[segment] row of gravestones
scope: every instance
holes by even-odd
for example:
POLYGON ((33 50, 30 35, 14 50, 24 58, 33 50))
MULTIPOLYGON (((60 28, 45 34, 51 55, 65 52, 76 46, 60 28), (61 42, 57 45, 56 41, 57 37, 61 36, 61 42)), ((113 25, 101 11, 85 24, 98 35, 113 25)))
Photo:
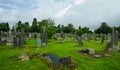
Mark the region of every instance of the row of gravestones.
POLYGON ((30 33, 28 34, 27 32, 27 36, 26 35, 26 34, 22 28, 21 32, 14 32, 16 31, 15 29, 12 33, 10 30, 7 34, 7 32, 4 32, 0 31, 0 42, 4 42, 2 41, 6 40, 6 45, 12 45, 12 43, 14 47, 23 47, 21 46, 25 44, 25 37, 27 37, 28 36, 29 37, 34 37, 32 38, 37 39, 37 46, 41 46, 41 42, 43 46, 46 46, 47 44, 47 34, 45 30, 45 26, 43 29, 42 36, 42 43, 41 40, 38 36, 38 33, 30 33))

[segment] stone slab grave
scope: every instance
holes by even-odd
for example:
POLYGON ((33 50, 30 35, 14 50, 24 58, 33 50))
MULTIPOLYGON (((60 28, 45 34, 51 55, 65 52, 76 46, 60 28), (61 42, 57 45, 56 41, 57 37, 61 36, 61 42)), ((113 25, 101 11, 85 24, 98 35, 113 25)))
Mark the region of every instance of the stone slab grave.
POLYGON ((54 70, 57 70, 55 69, 59 70, 60 69, 61 70, 61 67, 63 70, 64 67, 68 67, 69 70, 69 66, 71 68, 75 68, 76 64, 72 62, 74 61, 71 60, 71 56, 67 56, 60 58, 58 56, 51 54, 46 54, 42 56, 45 58, 43 59, 48 58, 52 64, 51 63, 51 67, 53 65, 54 70))

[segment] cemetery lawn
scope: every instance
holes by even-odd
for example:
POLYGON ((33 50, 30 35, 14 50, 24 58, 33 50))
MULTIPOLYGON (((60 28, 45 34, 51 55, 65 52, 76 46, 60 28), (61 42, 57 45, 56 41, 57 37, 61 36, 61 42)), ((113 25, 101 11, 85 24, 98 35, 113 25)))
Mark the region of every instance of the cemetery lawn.
MULTIPOLYGON (((26 54, 31 55, 39 53, 50 53, 60 57, 71 56, 73 61, 76 63, 77 63, 77 65, 76 69, 73 70, 120 70, 120 52, 112 51, 107 52, 109 53, 113 56, 108 57, 94 58, 88 55, 84 55, 77 52, 78 50, 85 49, 91 47, 89 48, 94 48, 97 54, 98 53, 102 53, 106 45, 106 41, 102 44, 100 44, 100 41, 96 41, 92 40, 89 42, 84 40, 83 42, 84 44, 85 45, 80 47, 76 41, 73 40, 75 39, 70 39, 68 38, 67 40, 62 43, 64 44, 58 44, 55 40, 51 39, 48 42, 48 46, 44 47, 37 48, 36 45, 36 40, 33 39, 27 40, 27 44, 22 48, 14 48, 11 46, 0 46, 0 70, 50 70, 50 69, 47 65, 43 60, 39 58, 35 58, 25 61, 18 60, 17 57, 22 53, 28 53, 26 54)), ((120 46, 120 41, 119 44, 120 46)))

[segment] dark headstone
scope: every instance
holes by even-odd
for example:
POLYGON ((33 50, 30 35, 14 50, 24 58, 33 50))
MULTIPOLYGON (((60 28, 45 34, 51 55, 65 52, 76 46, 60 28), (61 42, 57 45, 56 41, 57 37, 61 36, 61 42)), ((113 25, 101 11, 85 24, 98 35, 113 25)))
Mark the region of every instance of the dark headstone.
POLYGON ((104 34, 101 34, 101 45, 104 41, 104 37, 105 38, 104 34))
POLYGON ((79 44, 79 46, 83 46, 83 43, 81 37, 77 36, 77 40, 79 44))
POLYGON ((119 37, 118 36, 118 32, 113 29, 112 35, 111 39, 113 40, 111 40, 112 44, 113 47, 117 47, 118 45, 119 37))
POLYGON ((45 27, 43 27, 42 36, 42 45, 45 46, 47 45, 47 35, 45 27))

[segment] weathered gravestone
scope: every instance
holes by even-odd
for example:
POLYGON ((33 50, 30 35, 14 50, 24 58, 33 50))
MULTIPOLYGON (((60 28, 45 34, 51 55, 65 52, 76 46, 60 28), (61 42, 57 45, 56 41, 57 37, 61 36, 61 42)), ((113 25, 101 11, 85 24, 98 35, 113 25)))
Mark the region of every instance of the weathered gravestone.
POLYGON ((109 41, 106 45, 106 46, 103 52, 103 56, 106 52, 107 53, 108 50, 110 50, 108 49, 112 47, 112 43, 110 42, 109 41))
POLYGON ((34 39, 38 38, 37 37, 37 32, 35 32, 34 35, 34 39))
POLYGON ((104 43, 104 38, 105 38, 104 34, 101 34, 101 44, 104 43))
POLYGON ((79 44, 79 46, 83 46, 83 43, 81 37, 78 36, 76 37, 79 44))
POLYGON ((109 32, 107 35, 107 42, 111 42, 111 34, 109 32))
POLYGON ((44 25, 42 32, 42 46, 47 46, 47 35, 45 26, 44 25))
POLYGON ((25 38, 25 34, 24 29, 21 29, 21 38, 22 42, 21 40, 23 46, 24 45, 26 44, 25 38))
POLYGON ((13 37, 11 32, 10 30, 7 34, 7 41, 6 45, 12 45, 13 41, 13 37))
POLYGON ((94 40, 97 41, 97 38, 95 32, 93 35, 94 40))
POLYGON ((56 40, 58 40, 58 38, 56 34, 54 34, 53 38, 56 40))
POLYGON ((23 43, 22 34, 21 36, 18 32, 18 34, 14 33, 15 35, 13 37, 13 46, 16 47, 22 47, 23 43))
POLYGON ((119 42, 118 32, 113 29, 111 40, 113 48, 119 47, 118 46, 118 40, 119 42))
POLYGON ((87 36, 87 40, 89 43, 91 39, 91 35, 89 34, 85 35, 87 36))
POLYGON ((41 40, 38 36, 37 38, 37 47, 40 47, 41 45, 41 40))

